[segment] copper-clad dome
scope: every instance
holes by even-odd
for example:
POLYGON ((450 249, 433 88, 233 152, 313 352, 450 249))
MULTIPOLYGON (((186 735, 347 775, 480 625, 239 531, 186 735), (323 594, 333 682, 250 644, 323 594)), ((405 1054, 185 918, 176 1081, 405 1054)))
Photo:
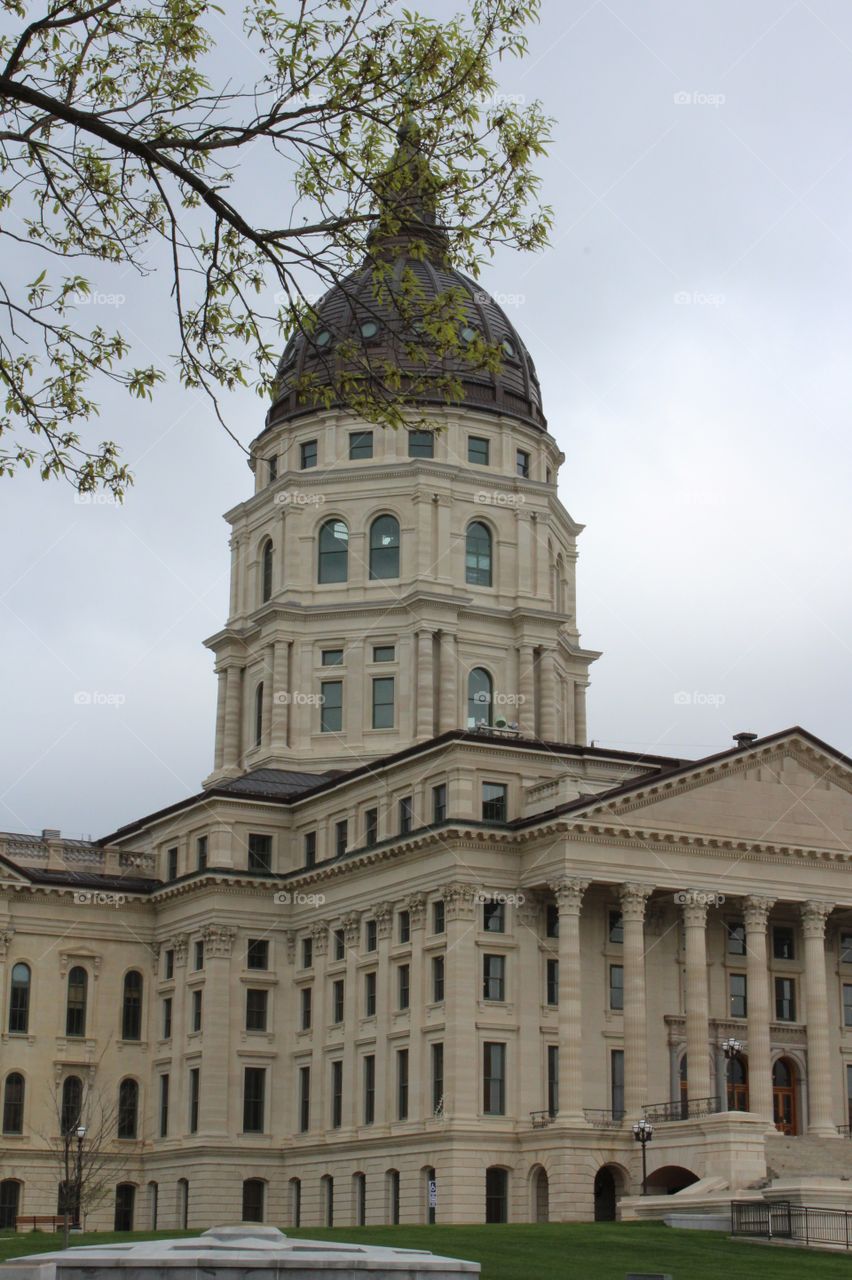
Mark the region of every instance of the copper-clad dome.
POLYGON ((270 427, 312 411, 322 401, 322 389, 337 386, 344 359, 335 352, 357 342, 360 363, 367 361, 378 368, 391 362, 403 371, 402 385, 415 403, 445 406, 452 404, 508 416, 546 430, 538 381, 532 360, 522 340, 500 306, 482 286, 446 263, 446 236, 437 224, 430 192, 431 173, 411 140, 413 129, 404 125, 400 132, 400 148, 391 164, 410 176, 402 192, 395 195, 398 225, 392 235, 372 234, 369 253, 361 267, 330 289, 315 307, 316 321, 310 333, 298 332, 289 340, 278 368, 275 399, 266 418, 270 427), (416 318, 403 320, 393 300, 411 276, 417 281, 419 306, 453 290, 463 301, 462 339, 478 337, 500 350, 500 367, 495 371, 453 354, 435 356, 434 374, 412 355, 411 344, 418 342, 416 318), (456 378, 462 389, 462 398, 447 399, 446 378, 456 378), (378 302, 374 274, 381 261, 382 300, 378 302), (307 376, 312 384, 310 397, 296 390, 307 376))

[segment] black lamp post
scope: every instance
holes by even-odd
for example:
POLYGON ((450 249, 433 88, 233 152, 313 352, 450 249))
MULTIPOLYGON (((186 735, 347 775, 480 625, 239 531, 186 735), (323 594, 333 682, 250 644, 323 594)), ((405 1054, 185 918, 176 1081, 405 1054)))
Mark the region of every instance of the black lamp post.
POLYGON ((82 1161, 83 1143, 87 1128, 83 1125, 79 1125, 76 1130, 77 1144, 76 1178, 75 1183, 75 1217, 77 1230, 82 1227, 81 1203, 82 1199, 82 1161))
POLYGON ((647 1195, 647 1164, 646 1147, 653 1137, 653 1126, 649 1120, 643 1119, 634 1123, 632 1127, 635 1140, 640 1143, 642 1152, 642 1195, 647 1195))
MULTIPOLYGON (((726 1060, 726 1078, 725 1083, 727 1087, 730 1082, 729 1080, 730 1072, 730 1063, 739 1056, 743 1049, 743 1043, 739 1040, 730 1036, 723 1041, 721 1047, 726 1060)), ((720 1098, 720 1110, 730 1109, 728 1097, 720 1098)))

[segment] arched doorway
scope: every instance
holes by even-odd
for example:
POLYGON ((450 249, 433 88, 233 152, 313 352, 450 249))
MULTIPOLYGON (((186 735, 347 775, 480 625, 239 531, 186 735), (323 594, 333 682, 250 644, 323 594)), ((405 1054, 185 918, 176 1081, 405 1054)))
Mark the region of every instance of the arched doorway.
POLYGON ((797 1092, 798 1074, 795 1064, 788 1058, 781 1057, 774 1063, 772 1070, 773 1100, 773 1115, 776 1129, 788 1135, 797 1135, 799 1130, 797 1092))
POLYGON ((594 1181, 594 1215, 595 1221, 615 1221, 617 1200, 615 1176, 611 1168, 605 1165, 597 1171, 594 1181))
POLYGON ((683 1167, 679 1166, 667 1165, 649 1174, 647 1181, 647 1188, 648 1194, 663 1195, 667 1194, 671 1195, 682 1190, 698 1181, 698 1175, 683 1167))
POLYGON ((742 1055, 737 1055, 730 1060, 727 1065, 727 1105, 729 1111, 738 1111, 747 1112, 749 1108, 748 1067, 746 1058, 742 1055))
POLYGON ((549 1222, 549 1179, 546 1170, 538 1165, 533 1171, 531 1180, 532 1200, 532 1220, 536 1222, 549 1222))
POLYGON ((0 1182, 0 1228, 14 1228, 16 1224, 16 1219, 19 1213, 21 1184, 18 1180, 7 1179, 0 1182))

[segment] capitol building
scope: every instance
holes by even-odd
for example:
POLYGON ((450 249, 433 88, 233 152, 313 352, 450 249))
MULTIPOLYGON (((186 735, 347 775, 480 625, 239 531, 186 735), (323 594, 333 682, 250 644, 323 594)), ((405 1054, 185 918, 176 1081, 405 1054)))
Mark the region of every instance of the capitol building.
POLYGON ((91 1228, 166 1229, 247 1220, 282 1226, 591 1220, 620 1214, 641 1192, 642 1162, 633 1122, 648 1117, 647 1190, 652 1197, 695 1187, 727 1195, 848 1165, 852 1078, 852 765, 841 753, 798 726, 760 737, 744 732, 721 752, 696 761, 589 746, 585 703, 595 651, 582 643, 574 582, 580 526, 556 496, 562 454, 548 427, 534 362, 518 332, 484 289, 447 265, 442 234, 426 205, 317 305, 318 325, 287 344, 265 426, 251 446, 252 491, 229 511, 231 566, 229 617, 208 640, 219 688, 212 770, 197 793, 89 843, 55 832, 0 835, 0 1226, 57 1213, 74 1188, 74 1160, 97 1142, 102 1189, 72 1208, 91 1228), (424 300, 463 290, 466 340, 500 346, 499 368, 457 361, 458 396, 420 394, 407 430, 372 427, 332 400, 305 402, 305 375, 321 386, 345 345, 359 342, 375 364, 407 360, 390 303, 373 288, 377 255, 393 280, 416 279, 424 300), (70 1191, 56 1155, 69 1134, 70 1191))

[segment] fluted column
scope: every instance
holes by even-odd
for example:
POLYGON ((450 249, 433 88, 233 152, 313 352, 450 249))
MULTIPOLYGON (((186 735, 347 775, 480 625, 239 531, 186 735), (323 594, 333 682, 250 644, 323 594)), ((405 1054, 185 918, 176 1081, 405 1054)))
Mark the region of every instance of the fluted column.
POLYGON ((519 699, 517 720, 520 732, 526 736, 533 736, 535 732, 535 678, 533 648, 532 644, 523 644, 518 647, 518 689, 519 699))
MULTIPOLYGON (((201 1066, 202 1092, 206 1135, 228 1136, 235 1123, 238 1131, 242 1131, 242 1078, 237 1097, 233 1097, 230 1064, 221 1049, 222 1042, 228 1038, 235 1042, 239 1033, 234 1024, 240 1010, 232 1007, 230 978, 232 949, 236 931, 232 926, 208 924, 202 932, 204 949, 203 1026, 201 1066)), ((184 1071, 174 1100, 179 1120, 176 1132, 182 1132, 186 1124, 185 1089, 184 1071)), ((176 994, 181 983, 175 983, 176 994)), ((185 1019, 185 1009, 180 1015, 185 1019)))
POLYGON ((226 684, 223 747, 223 768, 233 769, 239 767, 240 747, 241 692, 242 670, 235 665, 229 665, 226 669, 226 684))
POLYGON ((749 1110, 772 1125, 773 1119, 773 1102, 771 1072, 769 979, 767 965, 767 919, 775 900, 767 897, 749 896, 744 901, 744 919, 746 934, 747 972, 748 1064, 749 1110))
POLYGON ((409 911, 411 937, 410 970, 410 989, 411 995, 409 1017, 410 1022, 409 1041, 409 1114, 412 1120, 421 1121, 431 1115, 430 1098, 423 1086, 423 1033, 422 1014, 425 990, 423 938, 426 904, 425 894, 415 892, 404 901, 404 908, 409 911))
POLYGON ((381 901, 373 910, 377 925, 376 1031, 375 1120, 376 1125, 386 1125, 395 1115, 394 1081, 391 1066, 391 1046, 388 1037, 391 1018, 391 971, 389 953, 393 922, 393 903, 381 901))
POLYGON ((809 1134, 819 1136, 837 1136, 838 1130, 833 1118, 831 1066, 825 950, 825 929, 827 919, 833 909, 833 903, 812 900, 803 904, 801 910, 804 939, 805 983, 807 1027, 809 1134))
POLYGON ((582 1004, 580 932, 580 916, 582 899, 589 882, 585 880, 566 878, 550 885, 557 898, 559 913, 559 1121, 583 1122, 582 1004))
POLYGON ((445 1044, 444 1078, 445 1082, 445 1112, 453 1122, 474 1122, 477 1114, 477 1089, 483 1066, 477 1050, 476 1010, 479 976, 476 965, 474 888, 464 882, 444 885, 441 891, 445 903, 446 919, 445 1044))
POLYGON ((540 700, 541 736, 545 741, 555 741, 557 737, 556 692, 555 658, 553 650, 549 649, 543 649, 540 654, 538 662, 541 695, 540 700))
POLYGON ((688 1095, 691 1100, 709 1097, 711 1092, 709 1061, 709 1013, 706 960, 706 923, 708 904, 708 894, 698 891, 689 891, 684 894, 683 911, 685 929, 686 971, 685 991, 688 1095))
POLYGON ((314 973, 311 1014, 311 1035, 312 1057, 310 1106, 311 1118, 311 1129, 323 1131, 327 1128, 326 1100, 328 1089, 326 1073, 327 1064, 324 1048, 327 1033, 326 992, 326 982, 328 927, 326 923, 318 923, 311 927, 310 932, 312 940, 312 965, 314 973))
POLYGON ((224 755, 225 725, 227 680, 226 670, 218 670, 217 675, 217 704, 214 761, 214 769, 218 770, 223 767, 224 755))
POLYGON ((458 696, 458 664, 456 635, 445 631, 440 634, 440 688, 439 693, 440 703, 439 722, 440 732, 443 733, 459 727, 458 696))
POLYGON ((283 752, 287 749, 289 724, 289 710, 291 694, 289 687, 289 641, 275 640, 273 648, 273 658, 272 683, 273 693, 270 734, 270 747, 273 752, 283 752))
POLYGON ((350 1132, 359 1122, 358 1108, 361 1096, 357 1075, 357 1007, 358 949, 361 931, 360 914, 353 911, 340 922, 344 933, 345 957, 344 999, 344 1015, 345 1035, 343 1045, 343 1092, 342 1127, 350 1132))
POLYGON ((630 1119, 640 1115, 642 1106, 648 1102, 647 1089, 647 1023, 644 922, 647 901, 653 887, 640 884, 625 884, 620 887, 619 894, 622 912, 623 934, 624 996, 623 1023, 624 1028, 625 1114, 630 1119))
POLYGON ((416 737, 421 740, 434 737, 434 695, 433 640, 431 630, 420 630, 417 634, 417 650, 416 679, 414 703, 416 707, 416 737))

